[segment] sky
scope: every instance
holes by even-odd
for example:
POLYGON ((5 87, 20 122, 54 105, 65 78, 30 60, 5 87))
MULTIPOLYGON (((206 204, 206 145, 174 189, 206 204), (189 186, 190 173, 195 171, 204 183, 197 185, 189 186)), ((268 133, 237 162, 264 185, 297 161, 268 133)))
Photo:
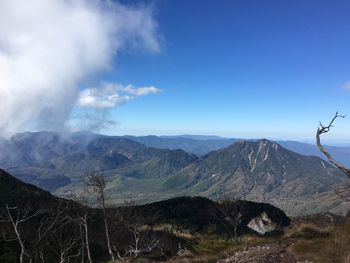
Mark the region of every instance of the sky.
POLYGON ((10 98, 10 102, 0 108, 0 127, 4 135, 24 130, 53 129, 85 129, 113 135, 131 134, 136 135, 213 134, 226 137, 313 140, 319 121, 327 123, 337 111, 349 117, 337 120, 335 126, 324 139, 340 142, 350 142, 350 17, 350 2, 345 0, 295 0, 291 1, 259 0, 158 0, 147 1, 125 0, 117 2, 74 0, 42 7, 40 0, 30 0, 32 10, 28 11, 19 0, 10 5, 8 1, 0 0, 0 37, 0 56, 0 96, 10 98), (18 19, 22 11, 31 14, 25 19, 18 19), (67 17, 67 10, 73 10, 63 23, 61 17, 67 17), (42 74, 49 77, 32 78, 36 74, 42 74), (28 77, 25 70, 29 68, 33 71, 28 77), (37 21, 38 14, 45 14, 37 21), (43 49, 48 55, 43 56, 43 49))

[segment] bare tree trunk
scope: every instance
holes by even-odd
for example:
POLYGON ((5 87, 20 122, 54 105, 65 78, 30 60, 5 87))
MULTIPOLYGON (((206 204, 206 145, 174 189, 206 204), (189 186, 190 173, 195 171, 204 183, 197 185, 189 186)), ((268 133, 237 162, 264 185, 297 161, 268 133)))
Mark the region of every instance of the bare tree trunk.
POLYGON ((9 221, 10 221, 11 224, 15 233, 15 235, 21 250, 20 255, 19 262, 22 263, 23 263, 24 259, 24 256, 26 256, 30 258, 31 259, 30 255, 27 253, 25 248, 24 241, 19 230, 19 224, 30 219, 31 218, 39 214, 39 211, 30 216, 25 216, 22 218, 20 218, 20 213, 17 208, 17 207, 10 208, 7 204, 6 206, 6 210, 5 211, 9 221), (11 213, 11 210, 15 211, 16 209, 17 213, 16 217, 15 219, 11 213))
POLYGON ((65 259, 64 257, 64 253, 62 252, 61 251, 60 258, 60 263, 64 263, 65 259))
POLYGON ((83 220, 84 227, 85 231, 85 243, 87 252, 88 260, 89 263, 92 263, 91 255, 90 250, 89 240, 88 229, 87 216, 85 213, 83 220))
POLYGON ((80 219, 79 228, 80 233, 81 247, 81 263, 84 263, 85 257, 85 248, 86 244, 84 240, 84 236, 82 226, 82 222, 80 219))
POLYGON ((112 262, 115 262, 115 256, 112 249, 109 233, 109 230, 107 217, 105 199, 105 195, 104 191, 106 185, 105 180, 102 174, 94 174, 88 176, 86 183, 94 188, 94 191, 98 194, 99 202, 103 212, 105 230, 107 245, 108 251, 112 260, 112 262))
POLYGON ((237 232, 238 228, 241 223, 242 214, 238 211, 235 212, 237 212, 233 219, 234 232, 234 236, 236 243, 238 239, 237 238, 237 232))
POLYGON ((141 252, 141 249, 139 248, 140 234, 140 233, 136 225, 134 226, 129 227, 129 231, 133 234, 134 243, 133 246, 130 246, 129 252, 130 256, 132 254, 135 256, 133 257, 138 257, 141 252))
POLYGON ((107 245, 110 256, 111 256, 112 262, 115 262, 115 257, 111 247, 109 233, 107 220, 106 218, 104 219, 105 227, 106 237, 107 241, 107 245))
POLYGON ((108 251, 111 257, 113 263, 114 261, 115 263, 115 256, 112 250, 111 245, 109 233, 109 229, 107 220, 106 209, 105 202, 104 189, 102 189, 101 194, 102 210, 103 208, 104 220, 105 230, 107 242, 108 251))
POLYGON ((25 250, 24 243, 21 236, 20 232, 18 230, 18 224, 14 222, 13 218, 12 217, 11 215, 10 217, 11 223, 14 229, 17 239, 18 242, 20 246, 21 251, 20 254, 20 263, 23 263, 24 256, 25 254, 25 250))
POLYGON ((40 252, 40 258, 43 263, 45 263, 45 259, 43 254, 44 253, 40 252))

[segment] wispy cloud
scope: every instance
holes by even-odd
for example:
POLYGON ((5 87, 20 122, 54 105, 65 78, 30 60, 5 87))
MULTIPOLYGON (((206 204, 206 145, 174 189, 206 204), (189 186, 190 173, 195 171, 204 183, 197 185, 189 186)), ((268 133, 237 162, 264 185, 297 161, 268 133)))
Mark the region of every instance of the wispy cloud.
POLYGON ((100 109, 109 109, 123 104, 131 100, 141 96, 145 96, 150 94, 154 94, 160 92, 161 90, 153 86, 145 87, 135 87, 131 85, 124 86, 120 84, 112 83, 103 83, 100 87, 96 88, 89 88, 84 90, 80 92, 77 102, 77 106, 82 107, 86 107, 100 109))
POLYGON ((79 112, 79 113, 72 114, 69 119, 68 124, 71 130, 74 131, 79 131, 84 130, 88 131, 99 132, 102 130, 111 129, 115 127, 118 123, 114 120, 110 118, 110 112, 107 110, 98 110, 100 111, 86 109, 88 110, 80 111, 79 112))
MULTIPOLYGON (((152 9, 147 7, 132 7, 123 5, 114 1, 94 0, 72 0, 68 1, 56 0, 45 1, 39 0, 18 0, 14 1, 0 1, 0 134, 8 135, 35 123, 42 129, 53 129, 62 128, 76 102, 79 92, 78 88, 80 81, 87 77, 90 78, 103 70, 110 68, 112 61, 121 50, 131 47, 146 50, 150 52, 158 52, 160 48, 156 33, 157 25, 153 18, 152 9)), ((103 103, 99 100, 95 105, 101 107, 110 107, 126 101, 140 93, 150 91, 146 89, 133 90, 131 86, 130 92, 125 92, 125 95, 111 97, 109 102, 103 103)))
POLYGON ((345 90, 350 90, 350 81, 348 81, 342 84, 342 88, 347 89, 345 90))

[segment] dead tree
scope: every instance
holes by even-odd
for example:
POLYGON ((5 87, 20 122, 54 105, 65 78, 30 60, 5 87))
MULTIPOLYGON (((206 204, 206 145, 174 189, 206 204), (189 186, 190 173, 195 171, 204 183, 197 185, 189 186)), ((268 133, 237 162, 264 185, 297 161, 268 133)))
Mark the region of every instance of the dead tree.
POLYGON ((142 255, 148 254, 160 247, 160 242, 158 238, 154 234, 152 230, 147 223, 147 221, 137 210, 134 202, 130 201, 125 201, 123 209, 119 211, 119 216, 122 226, 126 228, 130 234, 130 240, 123 256, 118 254, 120 258, 126 256, 130 256, 136 258, 142 255))
POLYGON ((109 227, 107 218, 106 207, 105 191, 106 183, 104 178, 102 174, 98 173, 99 174, 94 174, 88 175, 88 176, 86 181, 88 185, 92 187, 95 193, 97 193, 98 197, 98 202, 100 206, 102 209, 104 221, 105 231, 106 238, 108 251, 112 260, 112 262, 115 262, 116 257, 112 249, 109 233, 109 227))
MULTIPOLYGON (((231 201, 229 200, 223 200, 221 204, 221 210, 225 216, 225 224, 222 225, 224 225, 229 224, 233 230, 233 236, 235 241, 239 240, 238 239, 238 230, 242 221, 242 215, 238 206, 231 201)), ((232 235, 231 231, 228 232, 232 235)))
POLYGON ((85 247, 87 252, 88 262, 88 263, 92 263, 92 261, 90 249, 89 239, 88 228, 88 224, 87 213, 86 213, 80 218, 81 222, 81 226, 83 226, 84 230, 84 234, 82 237, 82 246, 84 246, 82 249, 82 263, 84 262, 84 250, 83 248, 85 247), (83 241, 83 240, 83 236, 85 236, 85 245, 83 241))
POLYGON ((153 250, 159 247, 160 243, 159 239, 158 239, 154 237, 149 240, 145 240, 145 235, 144 232, 146 231, 140 228, 142 227, 135 224, 128 226, 128 229, 131 234, 132 232, 132 238, 133 242, 129 245, 129 249, 125 253, 136 258, 142 255, 151 253, 153 250))
POLYGON ((78 196, 74 193, 71 193, 68 198, 73 201, 82 205, 82 215, 80 212, 75 221, 79 226, 80 235, 81 243, 81 262, 84 263, 85 261, 85 250, 86 248, 88 263, 92 263, 91 253, 90 248, 89 233, 88 220, 89 222, 88 212, 85 206, 83 205, 87 203, 87 199, 88 191, 84 191, 83 193, 78 196))
MULTIPOLYGON (((76 262, 80 259, 84 263, 84 256, 85 246, 82 223, 84 213, 85 211, 75 204, 69 201, 65 200, 56 207, 50 209, 46 221, 49 222, 42 225, 46 233, 49 229, 49 234, 46 240, 46 244, 47 256, 53 257, 51 256, 53 255, 57 256, 57 262, 63 263, 76 262)), ((42 262, 52 261, 46 258, 42 262)), ((91 257, 90 259, 89 263, 91 263, 91 257)))
POLYGON ((129 245, 129 250, 126 252, 130 255, 134 255, 132 256, 137 257, 141 254, 140 242, 141 240, 141 234, 137 226, 130 226, 128 229, 131 234, 132 232, 133 238, 134 243, 129 245))
POLYGON ((332 164, 340 170, 350 179, 350 169, 344 166, 333 158, 331 155, 324 147, 321 143, 320 137, 321 135, 330 131, 330 128, 334 127, 333 125, 334 121, 338 118, 345 118, 345 115, 340 115, 337 111, 336 114, 328 125, 323 125, 320 121, 320 125, 317 130, 316 135, 316 139, 317 145, 320 150, 327 158, 331 164, 332 164))
MULTIPOLYGON (((334 159, 331 154, 327 151, 321 143, 321 135, 326 133, 329 132, 332 127, 334 127, 333 123, 334 123, 337 118, 345 118, 345 115, 340 115, 337 111, 334 116, 328 125, 323 125, 320 121, 320 124, 317 130, 316 135, 316 139, 317 145, 320 151, 327 157, 328 161, 341 171, 350 179, 350 169, 346 167, 334 159)), ((350 202, 350 198, 348 196, 350 190, 350 186, 346 186, 346 187, 339 188, 335 188, 334 190, 337 195, 350 202)))
POLYGON ((240 226, 242 219, 242 215, 238 210, 238 213, 236 213, 232 220, 232 222, 230 222, 234 229, 234 240, 237 241, 237 231, 239 226, 240 226))
POLYGON ((82 242, 78 233, 79 229, 76 223, 76 217, 70 215, 72 211, 67 202, 62 202, 56 207, 51 208, 42 216, 37 228, 37 236, 35 241, 35 235, 33 235, 34 253, 36 261, 39 255, 42 262, 47 262, 49 257, 51 261, 53 253, 58 256, 58 261, 62 263, 67 262, 74 258, 77 259, 81 253, 80 248, 80 243, 82 242))
POLYGON ((77 250, 77 247, 80 246, 80 238, 77 237, 73 235, 68 237, 68 238, 63 237, 61 233, 60 233, 58 241, 59 253, 59 263, 62 263, 69 262, 71 258, 76 258, 80 255, 81 251, 77 250))
MULTIPOLYGON (((25 245, 26 240, 23 236, 20 228, 22 224, 45 212, 43 210, 39 210, 34 212, 32 212, 29 210, 24 210, 22 211, 16 207, 10 207, 6 204, 1 217, 1 222, 6 222, 10 224, 13 230, 15 238, 9 239, 11 241, 17 241, 20 248, 20 251, 19 262, 22 263, 24 262, 24 258, 27 257, 31 263, 33 259, 32 256, 27 249, 25 245)), ((4 238, 5 240, 6 242, 6 238, 4 238)))
POLYGON ((50 208, 47 208, 44 213, 40 216, 40 220, 38 220, 34 228, 32 229, 36 229, 36 235, 33 230, 32 241, 34 259, 37 261, 40 258, 42 262, 45 262, 44 250, 47 248, 49 241, 51 235, 55 233, 59 229, 70 223, 70 219, 67 215, 67 208, 65 202, 61 201, 56 205, 50 208))

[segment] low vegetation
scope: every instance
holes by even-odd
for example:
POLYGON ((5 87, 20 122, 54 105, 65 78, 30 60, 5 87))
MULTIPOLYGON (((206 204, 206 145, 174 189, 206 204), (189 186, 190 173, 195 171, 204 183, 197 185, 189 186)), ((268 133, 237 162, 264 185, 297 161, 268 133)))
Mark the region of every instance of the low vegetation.
POLYGON ((297 256, 298 260, 308 260, 313 262, 326 263, 339 262, 346 263, 350 263, 350 218, 347 218, 344 222, 338 225, 324 229, 308 226, 304 226, 296 228, 294 233, 290 234, 290 238, 296 238, 296 241, 291 245, 290 250, 297 256))
POLYGON ((350 263, 350 218, 343 218, 341 222, 337 221, 331 224, 325 225, 318 225, 297 219, 298 224, 292 224, 282 236, 259 236, 250 234, 246 234, 240 237, 237 241, 232 240, 224 240, 218 236, 210 235, 205 235, 197 236, 196 243, 193 250, 187 252, 180 256, 172 258, 168 263, 207 263, 222 262, 219 260, 234 258, 234 262, 244 262, 244 255, 261 261, 254 262, 299 262, 336 263, 350 263), (276 257, 280 257, 284 253, 288 254, 288 259, 278 261, 273 260, 274 252, 276 257), (267 252, 263 249, 268 248, 270 258, 265 261, 267 252), (276 247, 281 249, 274 250, 276 247))

